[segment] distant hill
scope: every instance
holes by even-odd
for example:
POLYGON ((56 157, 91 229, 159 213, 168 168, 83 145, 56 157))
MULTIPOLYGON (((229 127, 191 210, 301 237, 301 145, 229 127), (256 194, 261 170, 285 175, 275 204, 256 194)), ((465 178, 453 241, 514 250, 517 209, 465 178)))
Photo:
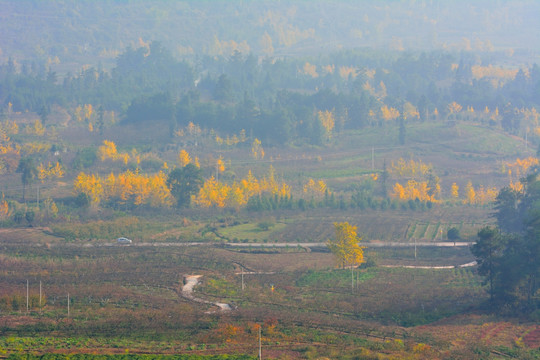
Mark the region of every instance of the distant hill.
POLYGON ((525 49, 537 49, 540 42, 540 25, 536 15, 540 13, 540 2, 528 0, 490 1, 413 1, 407 0, 385 1, 330 1, 326 0, 306 1, 165 1, 79 1, 75 0, 23 1, 0 0, 0 64, 11 58, 18 59, 41 58, 55 65, 62 64, 65 69, 77 70, 84 64, 94 65, 101 63, 106 66, 127 47, 156 40, 161 42, 179 58, 198 54, 229 55, 235 50, 258 55, 285 56, 310 53, 315 54, 343 48, 368 47, 398 50, 403 49, 446 49, 491 51, 504 49, 529 58, 536 56, 525 49))

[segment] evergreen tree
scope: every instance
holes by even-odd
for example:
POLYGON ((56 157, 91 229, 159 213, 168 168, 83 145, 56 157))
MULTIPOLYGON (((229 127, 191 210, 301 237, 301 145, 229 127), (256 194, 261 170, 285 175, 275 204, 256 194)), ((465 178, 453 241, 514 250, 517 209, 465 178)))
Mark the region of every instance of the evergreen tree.
POLYGON ((177 201, 177 207, 189 207, 191 200, 191 196, 196 194, 199 190, 203 183, 202 172, 199 168, 192 164, 188 164, 182 168, 176 168, 170 173, 167 179, 167 184, 173 196, 177 201))

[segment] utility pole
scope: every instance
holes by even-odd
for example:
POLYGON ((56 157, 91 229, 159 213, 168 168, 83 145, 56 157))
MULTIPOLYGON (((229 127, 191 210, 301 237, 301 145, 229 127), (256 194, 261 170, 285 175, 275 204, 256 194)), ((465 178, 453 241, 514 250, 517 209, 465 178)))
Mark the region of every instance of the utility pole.
POLYGON ((372 161, 371 168, 373 172, 374 170, 374 148, 372 145, 372 161))
POLYGON ((261 332, 262 326, 259 326, 259 360, 262 360, 262 354, 261 337, 261 332))
POLYGON ((40 279, 39 288, 39 300, 40 316, 42 313, 42 282, 40 279))
POLYGON ((39 212, 39 184, 37 184, 37 208, 39 212))
POLYGON ((29 282, 30 281, 26 280, 26 314, 28 314, 29 308, 29 282))
POLYGON ((68 292, 67 297, 67 305, 68 315, 68 319, 70 316, 70 297, 68 292))
POLYGON ((351 290, 353 294, 354 292, 354 279, 353 264, 351 264, 351 290))
POLYGON ((241 268, 241 280, 242 292, 245 288, 244 279, 244 269, 242 265, 241 268))
POLYGON ((417 249, 416 242, 416 238, 414 238, 414 252, 415 262, 417 258, 417 249))

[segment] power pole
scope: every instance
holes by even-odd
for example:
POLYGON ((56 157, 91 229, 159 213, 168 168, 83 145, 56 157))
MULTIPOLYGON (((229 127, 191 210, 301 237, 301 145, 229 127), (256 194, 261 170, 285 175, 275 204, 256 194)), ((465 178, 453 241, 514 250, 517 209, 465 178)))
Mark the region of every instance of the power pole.
POLYGON ((42 282, 40 279, 39 288, 39 300, 40 316, 42 313, 42 282))
POLYGON ((374 170, 374 148, 372 145, 372 162, 371 166, 373 172, 374 170))
POLYGON ((354 279, 353 264, 351 264, 351 290, 353 294, 354 292, 354 279))
POLYGON ((262 326, 259 326, 259 360, 262 360, 262 354, 261 337, 261 332, 262 326))
POLYGON ((241 272, 241 280, 242 292, 245 288, 244 279, 244 269, 242 265, 241 267, 242 271, 241 272))
POLYGON ((29 282, 30 281, 26 280, 26 314, 28 314, 29 308, 29 282))
POLYGON ((67 303, 68 319, 70 316, 70 297, 68 292, 67 297, 67 303))

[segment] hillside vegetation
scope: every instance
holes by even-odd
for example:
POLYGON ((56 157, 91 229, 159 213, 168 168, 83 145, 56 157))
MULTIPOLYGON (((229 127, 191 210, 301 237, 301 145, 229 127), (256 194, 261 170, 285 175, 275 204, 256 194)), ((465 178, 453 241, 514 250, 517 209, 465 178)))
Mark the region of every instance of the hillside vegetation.
POLYGON ((18 358, 217 359, 255 359, 261 346, 265 358, 293 359, 346 358, 478 359, 507 357, 531 359, 539 358, 539 227, 540 69, 535 51, 526 48, 537 39, 536 3, 529 1, 474 2, 393 1, 388 4, 353 2, 116 1, 77 1, 17 2, 0 0, 0 259, 0 357, 18 358))

